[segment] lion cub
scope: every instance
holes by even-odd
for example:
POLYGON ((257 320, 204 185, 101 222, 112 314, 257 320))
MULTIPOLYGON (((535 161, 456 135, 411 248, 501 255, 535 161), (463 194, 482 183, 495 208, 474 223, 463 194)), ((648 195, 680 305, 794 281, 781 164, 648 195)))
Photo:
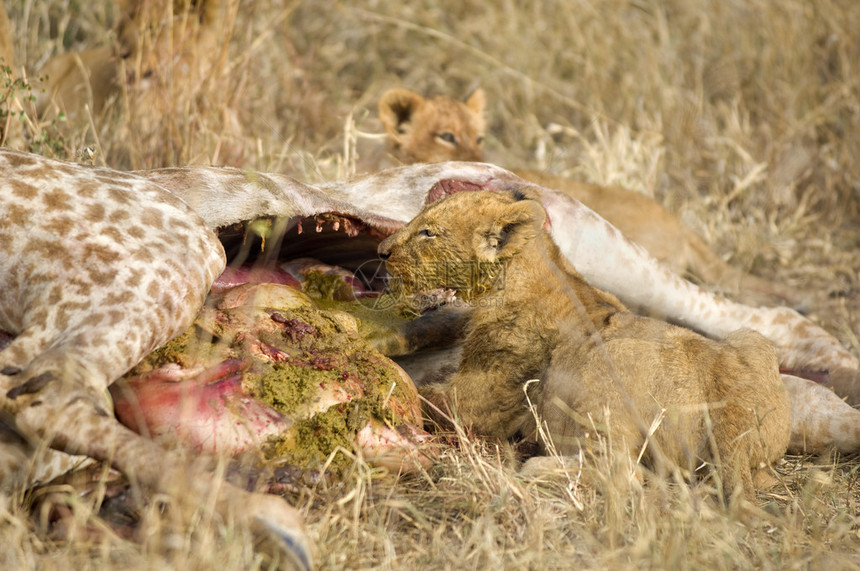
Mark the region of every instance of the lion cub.
MULTIPOLYGON (((708 286, 741 295, 752 301, 770 304, 776 299, 798 305, 797 294, 789 288, 743 272, 723 261, 702 239, 656 201, 640 193, 616 186, 598 186, 538 171, 518 170, 515 174, 538 185, 558 190, 585 204, 620 230, 625 236, 644 247, 651 255, 680 275, 692 275, 708 286)), ((405 164, 420 162, 438 162, 451 160, 482 161, 486 123, 484 115, 485 97, 483 90, 477 89, 464 103, 445 96, 426 98, 407 89, 395 88, 384 93, 379 102, 379 116, 385 128, 392 155, 405 164)))
POLYGON ((646 441, 650 462, 693 470, 704 460, 712 461, 727 493, 740 486, 748 499, 755 498, 752 474, 783 456, 789 441, 790 404, 779 374, 775 350, 764 337, 750 330, 738 330, 719 343, 688 330, 632 314, 614 296, 590 286, 565 259, 545 229, 547 216, 536 191, 528 189, 505 192, 461 192, 427 207, 405 227, 381 243, 378 250, 395 280, 406 294, 441 288, 451 289, 475 308, 469 323, 458 370, 446 382, 424 386, 423 395, 442 408, 454 401, 463 422, 479 434, 503 439, 535 430, 523 390, 526 380, 540 379, 532 397, 560 454, 577 453, 581 442, 596 427, 610 428, 612 448, 635 456, 646 441), (656 419, 662 419, 652 437, 647 432, 656 419))
POLYGON ((431 163, 449 161, 482 161, 484 134, 486 127, 483 111, 486 103, 483 90, 478 89, 463 103, 444 96, 437 96, 427 99, 407 89, 392 89, 384 93, 379 103, 378 111, 395 158, 406 164, 421 162, 431 163))
MULTIPOLYGON (((94 47, 83 51, 61 53, 50 60, 38 71, 46 80, 36 101, 36 111, 40 117, 54 110, 64 112, 72 123, 86 123, 85 108, 95 117, 100 116, 114 98, 121 96, 129 87, 139 87, 142 94, 155 88, 164 90, 171 72, 188 85, 193 86, 207 79, 223 38, 218 29, 218 20, 223 0, 174 1, 156 0, 121 0, 118 4, 119 17, 116 44, 94 47)), ((134 110, 137 114, 159 112, 158 102, 170 94, 158 93, 141 102, 134 110)))

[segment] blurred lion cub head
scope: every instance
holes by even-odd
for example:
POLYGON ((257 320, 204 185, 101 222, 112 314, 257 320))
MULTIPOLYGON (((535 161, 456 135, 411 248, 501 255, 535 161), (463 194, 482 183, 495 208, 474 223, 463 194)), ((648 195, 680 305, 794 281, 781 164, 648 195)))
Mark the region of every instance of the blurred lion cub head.
POLYGON ((435 96, 428 99, 408 89, 396 88, 384 93, 379 103, 379 114, 392 147, 392 154, 403 163, 425 162, 429 163, 456 160, 483 161, 483 143, 486 127, 484 116, 485 95, 482 89, 477 89, 463 103, 446 96, 435 96))

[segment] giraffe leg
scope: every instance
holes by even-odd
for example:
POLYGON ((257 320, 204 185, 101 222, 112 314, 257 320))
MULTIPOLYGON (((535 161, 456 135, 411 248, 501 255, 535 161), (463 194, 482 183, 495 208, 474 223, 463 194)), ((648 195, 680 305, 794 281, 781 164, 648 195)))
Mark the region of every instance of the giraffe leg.
POLYGON ((7 440, 13 445, 0 447, 0 451, 14 461, 9 466, 30 464, 27 445, 45 440, 53 448, 72 455, 82 455, 109 463, 144 488, 168 494, 175 498, 181 510, 190 514, 209 504, 216 493, 215 510, 225 520, 246 524, 259 541, 258 547, 283 566, 304 569, 310 568, 310 552, 299 512, 277 496, 247 492, 220 480, 206 470, 202 462, 188 463, 177 453, 170 451, 122 426, 114 417, 104 390, 87 382, 86 372, 74 368, 66 357, 69 351, 56 352, 59 359, 45 358, 55 352, 49 350, 23 370, 6 369, 0 376, 2 412, 14 421, 7 440))
POLYGON ((830 371, 830 375, 829 384, 835 393, 844 398, 849 405, 856 406, 860 406, 860 370, 847 368, 837 368, 830 371))
POLYGON ((25 487, 28 479, 28 467, 33 451, 31 446, 14 430, 5 422, 0 421, 0 489, 16 493, 25 487))
POLYGON ((805 379, 783 374, 782 378, 790 397, 791 405, 791 438, 788 451, 798 453, 811 452, 820 453, 835 449, 840 452, 851 453, 860 451, 860 411, 847 404, 829 388, 805 379))

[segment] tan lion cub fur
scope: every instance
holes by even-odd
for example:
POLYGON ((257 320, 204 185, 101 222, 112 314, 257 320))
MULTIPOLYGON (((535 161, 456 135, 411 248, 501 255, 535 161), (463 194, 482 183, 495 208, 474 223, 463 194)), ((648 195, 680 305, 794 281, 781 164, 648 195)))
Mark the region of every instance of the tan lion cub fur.
POLYGON ((7 66, 14 71, 14 55, 12 33, 11 25, 4 4, 0 4, 0 59, 2 64, 7 66))
MULTIPOLYGON (((523 178, 544 187, 556 189, 578 200, 602 216, 629 238, 644 247, 650 254, 680 275, 692 275, 705 284, 759 302, 772 302, 776 299, 796 305, 798 301, 796 293, 786 287, 743 272, 726 263, 697 235, 672 214, 651 198, 640 193, 616 186, 599 186, 541 172, 527 170, 514 172, 523 178)), ((477 89, 464 103, 445 96, 426 98, 408 89, 397 88, 385 92, 379 102, 379 116, 385 128, 393 156, 405 164, 454 160, 482 161, 486 123, 484 115, 485 97, 483 90, 477 89)))
MULTIPOLYGON (((0 76, 7 84, 20 74, 16 69, 13 45, 13 30, 4 4, 0 3, 0 66, 7 68, 10 75, 7 77, 5 68, 0 76)), ((0 146, 16 146, 20 144, 20 122, 14 119, 14 108, 8 99, 5 103, 5 113, 5 121, 0 122, 0 146)))
POLYGON ((646 442, 650 460, 657 466, 677 466, 692 472, 703 459, 713 463, 727 494, 740 486, 748 499, 754 498, 753 474, 783 456, 789 441, 790 403, 780 377, 775 349, 763 336, 750 330, 738 330, 719 343, 688 330, 633 314, 612 295, 590 286, 565 259, 546 231, 547 216, 535 190, 528 189, 505 192, 461 192, 425 208, 412 222, 380 244, 379 254, 407 294, 439 288, 451 289, 474 306, 458 370, 446 382, 424 386, 423 395, 443 408, 453 401, 463 423, 481 435, 504 438, 535 431, 523 390, 526 380, 541 379, 532 397, 559 453, 576 454, 583 438, 596 427, 610 428, 613 449, 636 456, 646 442), (660 423, 652 437, 647 436, 650 425, 659 419, 660 423))
MULTIPOLYGON (((122 0, 118 2, 119 16, 116 45, 104 45, 77 52, 61 53, 47 62, 38 72, 46 80, 36 101, 36 112, 42 117, 53 108, 66 114, 70 122, 86 123, 85 109, 95 117, 100 116, 112 99, 121 96, 129 87, 138 86, 142 94, 156 87, 163 90, 171 72, 177 73, 187 85, 196 86, 205 80, 211 71, 213 56, 219 54, 219 44, 226 40, 219 36, 217 19, 223 0, 192 1, 188 0, 122 0)), ((135 113, 158 113, 158 99, 169 95, 150 96, 135 109, 135 113)), ((186 87, 183 92, 193 91, 186 87)))

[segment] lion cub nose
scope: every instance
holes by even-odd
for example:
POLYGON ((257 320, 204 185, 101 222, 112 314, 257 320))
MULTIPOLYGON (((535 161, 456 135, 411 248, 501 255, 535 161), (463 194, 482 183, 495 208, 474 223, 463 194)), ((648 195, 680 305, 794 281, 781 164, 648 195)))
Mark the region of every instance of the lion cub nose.
POLYGON ((377 251, 378 255, 382 260, 386 260, 390 258, 391 254, 390 241, 389 239, 384 239, 379 245, 377 251))

